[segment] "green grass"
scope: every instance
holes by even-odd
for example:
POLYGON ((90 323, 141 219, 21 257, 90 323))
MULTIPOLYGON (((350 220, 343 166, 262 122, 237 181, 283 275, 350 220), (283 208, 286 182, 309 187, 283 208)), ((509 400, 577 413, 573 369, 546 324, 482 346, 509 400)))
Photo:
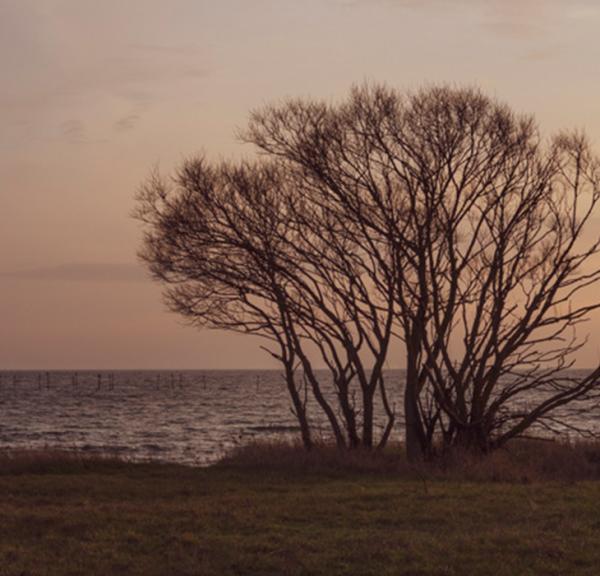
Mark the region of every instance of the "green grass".
POLYGON ((599 575, 600 562, 600 481, 511 483, 458 481, 384 471, 379 473, 321 469, 302 472, 258 466, 225 466, 202 469, 153 464, 125 464, 108 459, 102 461, 74 459, 48 461, 42 466, 29 464, 0 467, 0 575, 250 575, 471 575, 599 575))

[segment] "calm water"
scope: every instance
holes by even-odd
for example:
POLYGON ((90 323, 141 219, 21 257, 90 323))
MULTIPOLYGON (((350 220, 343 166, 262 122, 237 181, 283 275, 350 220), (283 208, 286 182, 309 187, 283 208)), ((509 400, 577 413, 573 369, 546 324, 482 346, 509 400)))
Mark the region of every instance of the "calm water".
MULTIPOLYGON (((48 446, 89 451, 107 451, 137 460, 149 458, 193 464, 209 464, 235 445, 254 439, 285 435, 296 436, 298 430, 282 375, 279 371, 187 371, 169 372, 137 371, 93 372, 0 372, 0 448, 17 447, 39 448, 48 446)), ((388 394, 398 407, 401 403, 402 371, 391 371, 387 373, 388 394)), ((598 427, 600 414, 582 416, 572 412, 573 422, 598 427)), ((325 436, 328 432, 323 420, 313 419, 313 425, 325 436)), ((395 438, 399 438, 402 430, 402 419, 398 413, 395 438)))

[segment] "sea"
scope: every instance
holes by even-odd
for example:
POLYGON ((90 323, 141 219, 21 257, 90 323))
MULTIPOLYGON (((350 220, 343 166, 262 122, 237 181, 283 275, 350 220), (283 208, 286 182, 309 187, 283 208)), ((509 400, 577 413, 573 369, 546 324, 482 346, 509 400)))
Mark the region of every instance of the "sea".
MULTIPOLYGON (((18 448, 38 449, 50 448, 112 454, 135 461, 152 460, 202 466, 211 464, 239 445, 262 439, 297 439, 299 431, 282 373, 276 370, 89 371, 0 371, 0 450, 18 448)), ((397 414, 393 439, 401 440, 403 425, 401 402, 404 378, 402 370, 392 370, 385 373, 388 394, 397 414)), ((569 416, 574 425, 600 432, 600 409, 587 413, 576 407, 569 416)), ((314 401, 308 399, 308 411, 315 434, 327 440, 328 428, 314 401)), ((376 430, 382 431, 384 424, 383 412, 380 406, 376 411, 376 430)), ((334 394, 330 385, 327 394, 334 394)), ((566 435, 573 432, 565 428, 566 435)))

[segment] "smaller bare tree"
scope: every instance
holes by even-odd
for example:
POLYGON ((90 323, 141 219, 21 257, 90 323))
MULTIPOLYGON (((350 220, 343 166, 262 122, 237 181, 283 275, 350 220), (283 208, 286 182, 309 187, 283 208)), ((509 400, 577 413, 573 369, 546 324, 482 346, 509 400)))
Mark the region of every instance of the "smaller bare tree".
POLYGON ((387 420, 377 445, 384 446, 391 433, 395 416, 386 392, 383 370, 392 335, 393 299, 391 292, 381 306, 369 292, 369 283, 378 275, 366 264, 350 230, 339 218, 301 194, 301 184, 269 163, 213 166, 201 159, 185 162, 172 186, 153 176, 140 192, 137 216, 145 225, 146 232, 141 256, 149 265, 155 277, 167 284, 166 297, 168 306, 198 325, 262 336, 272 343, 265 349, 284 366, 288 389, 306 448, 313 444, 307 409, 308 389, 328 422, 338 446, 373 447, 375 398, 378 392, 387 420), (333 386, 334 397, 326 393, 323 373, 315 368, 315 359, 324 363, 333 386))

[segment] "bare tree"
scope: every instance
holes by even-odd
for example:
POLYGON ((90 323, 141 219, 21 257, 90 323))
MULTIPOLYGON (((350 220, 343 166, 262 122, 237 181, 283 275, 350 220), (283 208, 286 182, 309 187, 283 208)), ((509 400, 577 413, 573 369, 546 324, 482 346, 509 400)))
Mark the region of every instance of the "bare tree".
POLYGON ((196 325, 262 336, 274 344, 270 352, 283 364, 286 382, 305 446, 310 449, 312 440, 306 413, 306 402, 296 372, 297 357, 293 340, 288 329, 289 313, 277 274, 277 265, 273 251, 273 227, 278 225, 276 203, 269 204, 274 177, 268 166, 252 171, 238 170, 225 166, 215 168, 199 159, 184 164, 173 182, 167 182, 155 174, 141 187, 135 216, 145 224, 144 244, 139 256, 149 265, 154 277, 166 283, 165 298, 169 308, 181 314, 196 325))
MULTIPOLYGON (((598 236, 586 238, 600 195, 600 171, 583 136, 559 136, 546 147, 540 143, 532 120, 517 120, 505 109, 489 107, 479 140, 490 139, 482 160, 469 158, 470 165, 464 163, 464 150, 472 144, 453 138, 453 152, 434 179, 427 178, 423 189, 432 191, 427 212, 426 241, 421 245, 417 271, 425 279, 419 289, 419 298, 427 305, 427 327, 419 334, 422 352, 421 379, 431 391, 440 410, 440 424, 445 444, 473 447, 486 451, 499 446, 533 426, 556 418, 556 409, 569 402, 588 401, 598 388, 599 369, 581 377, 565 372, 574 365, 574 354, 586 341, 578 338, 575 328, 599 306, 598 299, 590 300, 581 292, 599 281, 600 271, 594 259, 600 246, 598 236)), ((429 121, 434 132, 455 114, 456 104, 445 94, 435 94, 433 106, 437 107, 441 98, 447 108, 429 121)), ((472 120, 457 129, 473 135, 472 120)))
POLYGON ((600 166, 583 135, 564 134, 544 142, 532 117, 520 116, 475 90, 437 87, 406 95, 383 87, 354 88, 347 100, 337 105, 295 99, 255 112, 242 138, 256 145, 263 156, 255 163, 212 165, 201 159, 186 162, 171 185, 151 178, 140 195, 138 217, 147 225, 142 257, 165 285, 168 305, 197 324, 262 336, 269 341, 268 351, 284 365, 287 385, 306 447, 312 445, 307 399, 314 398, 339 446, 374 446, 374 406, 378 397, 387 419, 378 444, 385 445, 396 419, 384 377, 384 366, 395 341, 402 340, 407 370, 403 395, 406 447, 410 459, 430 455, 439 447, 460 445, 485 451, 496 448, 535 425, 555 426, 561 405, 586 402, 597 393, 600 367, 583 376, 568 371, 583 343, 574 329, 600 305, 588 290, 600 280, 600 270, 594 260, 600 245, 590 226, 600 195, 600 166), (328 394, 317 363, 325 364, 335 395, 328 394))
POLYGON ((600 194, 598 164, 583 136, 562 135, 544 144, 531 117, 520 117, 473 89, 432 88, 407 96, 383 87, 355 89, 347 101, 335 106, 319 102, 291 101, 256 112, 244 137, 280 163, 311 201, 353 224, 357 244, 369 247, 368 257, 377 263, 381 283, 392 281, 398 327, 407 354, 404 409, 407 450, 411 458, 431 453, 439 436, 446 445, 460 444, 489 451, 534 425, 556 418, 556 409, 568 402, 586 401, 598 388, 598 368, 582 378, 564 372, 573 365, 573 354, 584 344, 570 331, 599 306, 597 298, 587 304, 580 293, 597 282, 600 274, 592 259, 598 253, 598 237, 586 237, 600 194))
POLYGON ((270 163, 212 166, 200 158, 185 163, 171 186, 153 176, 139 194, 137 217, 145 223, 146 233, 141 257, 149 264, 154 276, 167 284, 166 296, 169 307, 199 325, 258 335, 272 342, 267 350, 284 365, 287 385, 307 449, 312 443, 307 407, 308 390, 326 417, 338 446, 374 446, 373 416, 376 392, 388 419, 378 445, 387 443, 395 417, 386 393, 383 370, 392 334, 393 314, 393 295, 390 290, 381 304, 371 295, 369 284, 380 275, 369 266, 346 223, 323 207, 308 203, 289 176, 270 163), (315 358, 326 364, 336 396, 332 399, 324 391, 322 374, 315 369, 315 358), (356 387, 360 392, 360 400, 355 399, 356 387))
MULTIPOLYGON (((315 202, 313 197, 304 194, 302 183, 294 179, 288 180, 289 197, 288 214, 293 215, 288 224, 296 228, 297 233, 292 236, 293 242, 286 251, 288 257, 283 261, 282 272, 291 290, 290 301, 296 321, 301 327, 301 336, 311 342, 331 374, 350 446, 372 447, 374 443, 374 418, 375 396, 378 391, 387 420, 379 445, 385 446, 396 417, 387 397, 383 371, 393 335, 394 307, 394 294, 390 282, 384 283, 385 292, 376 289, 380 284, 382 270, 369 257, 369 251, 356 242, 357 235, 352 222, 347 222, 339 212, 330 210, 326 204, 315 202), (360 401, 354 401, 354 383, 360 396, 360 401)), ((310 381, 313 377, 308 359, 298 347, 304 370, 310 381)), ((281 242, 289 241, 289 231, 281 236, 281 242)))

